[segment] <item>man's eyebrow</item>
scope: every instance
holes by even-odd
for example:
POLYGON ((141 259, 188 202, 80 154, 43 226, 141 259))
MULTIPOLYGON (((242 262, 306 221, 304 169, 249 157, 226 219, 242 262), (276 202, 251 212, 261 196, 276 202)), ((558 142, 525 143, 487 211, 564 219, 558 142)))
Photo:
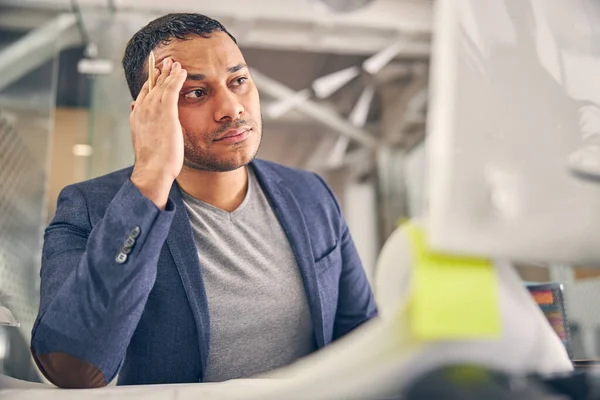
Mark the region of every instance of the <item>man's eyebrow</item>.
POLYGON ((240 63, 236 65, 227 69, 227 72, 232 73, 234 73, 239 71, 242 69, 247 67, 247 65, 243 63, 240 63))
POLYGON ((204 74, 189 74, 188 72, 187 76, 187 80, 200 81, 205 80, 206 78, 204 74))
MULTIPOLYGON (((247 65, 243 63, 240 63, 232 67, 229 67, 227 70, 228 73, 235 73, 245 68, 247 68, 247 65)), ((187 79, 188 80, 197 81, 201 81, 206 79, 206 76, 203 74, 189 74, 188 72, 187 79)))

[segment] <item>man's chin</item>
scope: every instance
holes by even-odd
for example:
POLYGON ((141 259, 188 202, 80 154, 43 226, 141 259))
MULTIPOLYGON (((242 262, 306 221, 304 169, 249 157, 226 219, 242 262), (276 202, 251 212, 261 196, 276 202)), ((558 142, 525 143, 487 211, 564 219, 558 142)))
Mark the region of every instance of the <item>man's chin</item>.
POLYGON ((253 156, 238 160, 220 160, 212 159, 214 160, 200 159, 195 160, 193 159, 185 158, 184 162, 184 166, 188 168, 198 170, 210 172, 229 172, 234 171, 249 164, 255 157, 255 155, 253 156))

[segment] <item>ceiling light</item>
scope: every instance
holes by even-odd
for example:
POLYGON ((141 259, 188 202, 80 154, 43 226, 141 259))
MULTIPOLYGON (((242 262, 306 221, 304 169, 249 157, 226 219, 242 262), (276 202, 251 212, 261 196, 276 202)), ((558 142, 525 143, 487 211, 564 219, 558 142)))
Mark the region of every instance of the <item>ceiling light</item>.
POLYGON ((73 155, 81 157, 87 157, 91 156, 93 151, 91 146, 87 144, 77 144, 73 146, 72 151, 73 155))
POLYGON ((318 0, 319 2, 325 4, 330 10, 337 12, 348 12, 357 10, 364 7, 370 3, 371 3, 375 0, 318 0))

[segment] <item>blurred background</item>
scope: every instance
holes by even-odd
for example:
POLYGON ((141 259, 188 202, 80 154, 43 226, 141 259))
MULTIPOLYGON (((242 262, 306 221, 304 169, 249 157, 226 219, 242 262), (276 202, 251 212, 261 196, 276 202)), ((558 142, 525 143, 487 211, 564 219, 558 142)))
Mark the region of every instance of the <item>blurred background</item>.
MULTIPOLYGON (((374 277, 378 252, 389 235, 402 220, 423 215, 426 168, 423 142, 426 130, 431 43, 434 33, 434 0, 173 0, 165 3, 136 0, 0 0, 0 304, 9 308, 22 325, 17 330, 0 326, 0 373, 32 381, 41 380, 29 354, 30 333, 38 308, 40 255, 44 229, 53 216, 59 191, 66 185, 92 178, 133 164, 133 155, 128 121, 130 97, 120 63, 126 43, 137 30, 156 17, 174 11, 203 13, 222 22, 236 37, 251 69, 262 98, 264 137, 258 157, 320 173, 334 189, 340 201, 369 279, 374 277)), ((597 270, 525 264, 517 266, 524 280, 539 282, 558 280, 566 284, 567 306, 572 322, 573 351, 578 358, 599 356, 598 335, 600 312, 590 312, 588 301, 569 301, 569 287, 586 284, 591 297, 600 292, 597 270)))

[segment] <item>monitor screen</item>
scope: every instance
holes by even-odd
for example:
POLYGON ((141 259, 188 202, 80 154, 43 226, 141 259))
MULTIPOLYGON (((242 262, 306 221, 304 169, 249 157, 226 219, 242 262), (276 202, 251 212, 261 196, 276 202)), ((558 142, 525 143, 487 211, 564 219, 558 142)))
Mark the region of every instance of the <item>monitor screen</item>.
POLYGON ((432 63, 427 145, 428 203, 427 207, 430 243, 433 248, 448 252, 585 265, 600 265, 600 2, 588 0, 439 0, 432 63))

